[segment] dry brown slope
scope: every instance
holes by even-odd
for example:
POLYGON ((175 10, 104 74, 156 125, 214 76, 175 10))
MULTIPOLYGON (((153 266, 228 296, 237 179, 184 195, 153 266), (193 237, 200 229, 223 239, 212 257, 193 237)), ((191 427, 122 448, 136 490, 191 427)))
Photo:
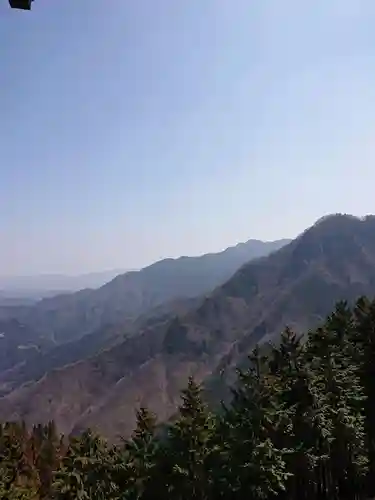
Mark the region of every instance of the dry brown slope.
POLYGON ((61 429, 67 432, 89 425, 97 427, 111 437, 129 432, 133 422, 134 405, 145 404, 157 412, 161 418, 166 418, 174 411, 178 398, 178 393, 190 372, 200 380, 206 380, 220 368, 240 362, 251 347, 260 340, 278 333, 286 323, 304 327, 316 323, 328 313, 336 301, 344 298, 351 300, 362 294, 371 295, 375 294, 375 217, 360 220, 345 216, 336 216, 318 223, 285 248, 270 256, 247 264, 224 285, 216 290, 187 314, 174 317, 164 325, 149 330, 91 359, 49 374, 37 384, 15 391, 0 401, 0 418, 20 417, 29 422, 43 421, 53 417, 61 429))
POLYGON ((183 329, 179 321, 172 321, 169 326, 160 326, 158 332, 151 328, 139 336, 129 339, 121 344, 92 358, 49 373, 36 383, 27 385, 0 399, 0 418, 4 420, 23 419, 28 423, 43 422, 54 419, 62 432, 67 433, 88 426, 97 427, 109 437, 115 437, 120 434, 126 435, 133 426, 134 408, 142 404, 149 406, 162 418, 168 417, 176 406, 179 392, 191 373, 199 380, 203 380, 213 371, 223 353, 230 349, 230 343, 226 347, 222 341, 216 353, 198 352, 199 344, 192 343, 190 351, 186 346, 178 353, 168 338, 173 334, 174 328, 183 329), (196 344, 197 350, 193 351, 196 344))

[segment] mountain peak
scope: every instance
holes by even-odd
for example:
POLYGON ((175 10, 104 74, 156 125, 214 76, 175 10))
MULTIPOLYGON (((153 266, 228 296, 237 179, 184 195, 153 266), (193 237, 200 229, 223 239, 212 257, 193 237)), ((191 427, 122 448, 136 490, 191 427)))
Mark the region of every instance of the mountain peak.
POLYGON ((339 229, 345 226, 347 227, 353 227, 353 225, 375 223, 375 215, 356 216, 351 214, 343 213, 335 213, 333 214, 328 214, 318 219, 311 228, 306 230, 308 231, 314 228, 318 228, 339 229))

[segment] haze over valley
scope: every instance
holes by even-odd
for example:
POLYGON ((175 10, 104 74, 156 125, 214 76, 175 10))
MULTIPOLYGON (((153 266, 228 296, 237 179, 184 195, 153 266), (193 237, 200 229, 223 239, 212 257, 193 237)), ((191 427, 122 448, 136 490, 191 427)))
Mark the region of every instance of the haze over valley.
POLYGON ((57 295, 61 293, 72 292, 87 288, 96 288, 104 284, 125 271, 123 270, 112 270, 108 271, 96 272, 82 275, 73 276, 53 274, 47 274, 31 276, 0 276, 0 304, 19 303, 17 304, 33 301, 37 301, 45 297, 57 295))

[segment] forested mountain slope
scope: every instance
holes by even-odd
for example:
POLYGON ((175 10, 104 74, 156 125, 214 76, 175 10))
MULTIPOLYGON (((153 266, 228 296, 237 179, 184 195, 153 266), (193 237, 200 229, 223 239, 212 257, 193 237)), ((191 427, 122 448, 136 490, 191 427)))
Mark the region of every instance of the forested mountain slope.
POLYGON ((117 443, 109 443, 98 434, 87 428, 77 436, 60 436, 53 422, 26 427, 21 421, 0 423, 0 497, 9 500, 83 499, 98 500, 211 499, 240 500, 367 500, 375 497, 375 384, 373 364, 375 353, 375 302, 361 296, 351 308, 345 302, 338 303, 320 327, 309 331, 304 340, 291 329, 284 329, 277 346, 270 346, 267 358, 258 348, 250 352, 246 367, 238 372, 232 388, 232 398, 218 411, 208 406, 200 385, 192 378, 186 381, 172 419, 162 425, 147 408, 137 408, 135 426, 131 435, 117 443))
POLYGON ((28 422, 44 422, 53 418, 61 430, 68 432, 90 426, 99 428, 108 436, 113 437, 120 433, 128 433, 134 424, 133 409, 140 404, 150 406, 163 420, 173 413, 177 405, 180 390, 188 375, 194 375, 198 381, 212 381, 212 377, 241 362, 243 358, 256 343, 277 336, 286 324, 303 330, 320 322, 332 308, 337 300, 344 299, 353 300, 361 295, 373 296, 375 292, 375 217, 360 219, 343 215, 337 215, 321 220, 291 243, 271 255, 244 265, 231 279, 208 295, 187 313, 172 314, 162 322, 144 329, 141 333, 92 358, 49 373, 38 382, 15 390, 0 400, 0 416, 7 419, 23 418, 28 422))

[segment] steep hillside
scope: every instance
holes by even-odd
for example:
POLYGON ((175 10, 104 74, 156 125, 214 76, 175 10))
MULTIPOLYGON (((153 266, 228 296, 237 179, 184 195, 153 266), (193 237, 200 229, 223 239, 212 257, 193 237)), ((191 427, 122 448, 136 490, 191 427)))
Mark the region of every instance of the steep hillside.
POLYGON ((209 254, 198 257, 182 257, 178 259, 168 259, 158 262, 139 271, 133 271, 118 276, 97 290, 86 289, 72 294, 67 294, 45 299, 30 307, 23 308, 17 317, 23 323, 53 340, 58 344, 82 337, 95 331, 107 324, 116 324, 133 319, 145 312, 175 299, 194 297, 210 291, 226 280, 242 265, 249 260, 268 254, 286 244, 288 240, 265 242, 251 240, 216 254, 209 254))
POLYGON ((36 332, 16 320, 0 321, 0 373, 9 368, 22 361, 32 358, 38 353, 44 352, 51 346, 51 342, 43 338, 36 332))
POLYGON ((139 334, 147 329, 163 323, 169 319, 172 312, 176 314, 183 314, 200 302, 199 298, 188 299, 172 301, 149 311, 134 321, 126 321, 118 325, 106 325, 93 332, 73 341, 46 348, 40 348, 27 357, 17 359, 17 362, 10 363, 8 358, 7 370, 0 372, 0 396, 5 394, 25 383, 39 380, 48 372, 90 357, 104 349, 118 344, 135 334, 139 334))
POLYGON ((133 426, 133 408, 141 404, 146 405, 158 413, 161 418, 166 418, 173 413, 181 386, 185 384, 187 375, 194 374, 198 380, 205 380, 211 388, 224 370, 229 373, 231 368, 241 362, 249 351, 257 342, 276 337, 285 324, 298 328, 305 329, 319 322, 332 308, 338 299, 353 299, 362 294, 373 296, 375 292, 375 216, 359 219, 350 216, 336 215, 320 221, 287 246, 269 256, 246 264, 228 281, 204 298, 187 313, 172 314, 163 321, 144 329, 141 334, 134 336, 94 357, 49 373, 37 382, 15 390, 0 400, 0 416, 7 419, 24 418, 27 422, 44 421, 53 418, 64 432, 76 431, 86 426, 98 427, 108 436, 114 438, 120 433, 127 434, 133 426))

